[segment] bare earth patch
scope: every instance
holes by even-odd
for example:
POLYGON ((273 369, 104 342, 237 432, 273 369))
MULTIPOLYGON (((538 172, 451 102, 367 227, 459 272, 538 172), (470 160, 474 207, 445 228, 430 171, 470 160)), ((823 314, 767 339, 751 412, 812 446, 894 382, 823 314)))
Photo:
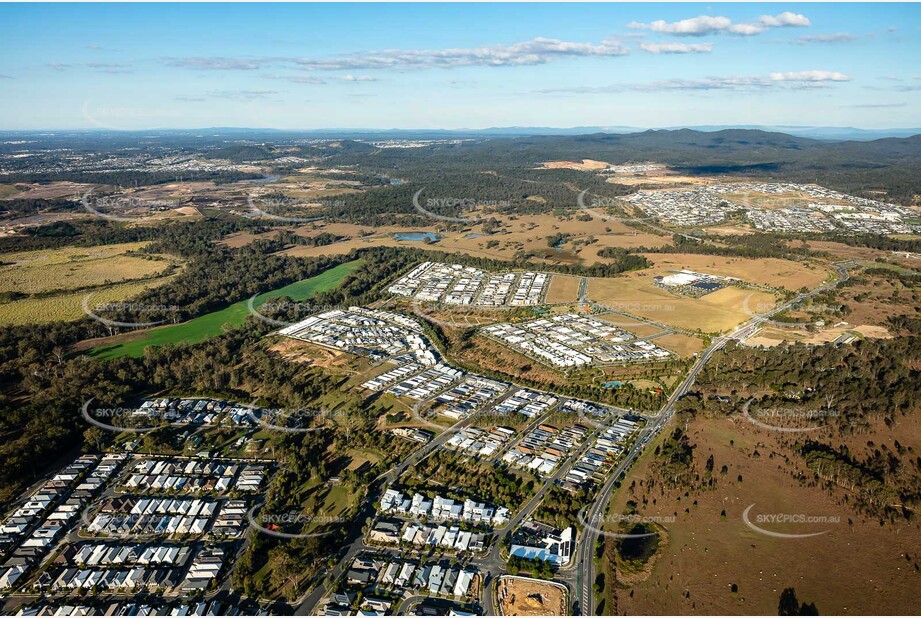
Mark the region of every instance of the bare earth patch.
POLYGON ((558 584, 528 578, 509 576, 502 576, 499 581, 497 595, 497 607, 501 615, 514 616, 560 616, 567 615, 567 592, 564 587, 558 584))

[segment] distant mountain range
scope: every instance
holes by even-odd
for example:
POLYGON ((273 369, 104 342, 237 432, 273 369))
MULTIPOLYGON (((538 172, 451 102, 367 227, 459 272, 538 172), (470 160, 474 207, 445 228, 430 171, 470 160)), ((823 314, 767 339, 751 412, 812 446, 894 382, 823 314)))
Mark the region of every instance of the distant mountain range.
POLYGON ((700 132, 713 132, 729 130, 755 130, 828 141, 867 141, 888 138, 903 138, 921 134, 921 128, 866 129, 851 127, 832 127, 773 125, 702 125, 649 128, 625 126, 581 126, 566 128, 544 127, 493 127, 481 129, 383 129, 361 128, 334 128, 291 130, 227 127, 214 127, 195 129, 169 129, 134 131, 84 130, 0 131, 0 136, 11 136, 27 134, 52 134, 60 136, 70 134, 166 134, 190 136, 211 136, 216 134, 242 136, 290 136, 324 138, 367 139, 383 140, 392 139, 448 139, 496 137, 567 136, 599 134, 627 134, 660 131, 694 130, 700 132))
POLYGON ((858 140, 862 141, 893 137, 909 137, 921 133, 921 128, 864 129, 851 127, 827 127, 771 125, 705 125, 701 126, 645 127, 617 126, 580 126, 568 128, 540 127, 493 127, 482 129, 343 129, 328 129, 306 130, 302 133, 319 136, 360 137, 379 139, 401 139, 414 138, 445 139, 467 137, 487 137, 491 136, 512 137, 520 137, 546 135, 581 135, 603 133, 619 134, 638 133, 650 130, 669 130, 689 129, 702 132, 712 132, 731 129, 744 129, 783 133, 799 137, 835 141, 858 140))
POLYGON ((483 129, 467 129, 428 131, 424 130, 364 130, 360 129, 322 130, 321 132, 344 134, 351 132, 383 136, 389 135, 400 136, 426 134, 438 135, 446 137, 464 135, 517 137, 543 135, 580 135, 602 133, 622 134, 643 132, 649 130, 668 130, 689 129, 702 132, 712 132, 730 129, 742 129, 784 133, 790 135, 816 139, 840 141, 849 140, 871 140, 892 137, 906 137, 921 134, 921 128, 864 129, 851 127, 828 127, 769 125, 703 125, 698 126, 644 127, 616 126, 582 126, 567 128, 539 127, 494 127, 483 129))

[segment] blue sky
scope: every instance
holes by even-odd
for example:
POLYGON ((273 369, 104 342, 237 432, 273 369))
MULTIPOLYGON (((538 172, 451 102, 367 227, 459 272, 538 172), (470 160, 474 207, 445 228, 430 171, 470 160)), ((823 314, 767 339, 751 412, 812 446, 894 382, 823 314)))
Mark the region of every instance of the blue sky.
POLYGON ((481 128, 495 126, 632 126, 645 127, 750 124, 878 127, 921 127, 921 4, 676 3, 658 4, 1 4, 0 21, 5 26, 0 48, 0 129, 257 127, 276 128, 481 128))

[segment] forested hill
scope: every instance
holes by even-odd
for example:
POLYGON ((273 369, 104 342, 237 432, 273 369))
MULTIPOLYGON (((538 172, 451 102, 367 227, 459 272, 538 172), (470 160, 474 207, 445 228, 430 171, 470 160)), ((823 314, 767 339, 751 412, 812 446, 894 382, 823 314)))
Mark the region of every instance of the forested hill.
MULTIPOLYGON (((529 169, 545 161, 593 159, 615 164, 653 160, 690 175, 725 174, 793 182, 817 182, 839 190, 858 194, 868 190, 885 190, 892 199, 907 203, 921 191, 921 135, 865 141, 830 142, 758 130, 732 129, 710 132, 680 129, 676 130, 653 130, 629 134, 599 134, 568 136, 539 136, 515 138, 494 138, 456 144, 434 144, 423 148, 378 150, 372 164, 384 169, 440 168, 442 162, 454 170, 479 168, 496 169, 529 169)), ((364 154, 345 149, 338 152, 324 151, 329 160, 344 164, 369 163, 364 154)))

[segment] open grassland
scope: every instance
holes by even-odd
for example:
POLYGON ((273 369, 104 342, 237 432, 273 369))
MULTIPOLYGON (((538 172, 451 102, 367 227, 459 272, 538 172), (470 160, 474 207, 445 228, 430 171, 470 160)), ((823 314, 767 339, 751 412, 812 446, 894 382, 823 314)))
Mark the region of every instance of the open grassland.
POLYGON ((155 277, 171 264, 178 262, 174 259, 160 256, 127 255, 144 247, 147 243, 138 242, 83 248, 64 248, 13 253, 0 256, 0 292, 15 292, 34 294, 60 290, 78 290, 107 284, 155 277))
POLYGON ((661 327, 627 317, 614 313, 596 315, 592 317, 611 324, 629 332, 638 337, 645 337, 664 331, 661 327))
POLYGON ((581 278, 578 277, 554 274, 551 278, 550 284, 546 296, 546 302, 553 303, 574 302, 578 300, 578 295, 581 278))
POLYGON ((694 354, 702 351, 707 346, 702 338, 689 336, 681 333, 672 333, 674 334, 664 335, 653 340, 655 344, 668 350, 676 354, 682 358, 689 358, 694 354))
MULTIPOLYGON (((549 214, 536 215, 494 215, 501 225, 496 233, 471 237, 470 234, 483 234, 482 225, 475 224, 458 231, 443 231, 436 225, 416 227, 412 230, 440 233, 443 237, 432 246, 437 249, 480 257, 507 260, 514 258, 519 251, 530 253, 547 253, 557 261, 563 259, 588 265, 610 261, 597 256, 599 250, 606 247, 658 247, 671 244, 670 238, 639 231, 617 222, 609 222, 598 219, 579 221, 573 216, 564 218, 549 214), (556 234, 569 234, 576 240, 594 237, 595 243, 577 245, 570 241, 564 242, 562 254, 549 247, 547 238, 556 234)), ((327 232, 350 238, 349 240, 327 246, 315 247, 297 246, 285 251, 289 254, 300 257, 344 254, 356 248, 379 246, 421 246, 422 242, 398 241, 392 237, 394 232, 406 232, 407 228, 394 226, 374 228, 358 225, 335 223, 316 223, 296 231, 305 236, 327 232)), ((578 214, 575 205, 568 214, 578 214)))
MULTIPOLYGON (((644 578, 620 577, 613 583, 609 566, 605 593, 616 595, 616 615, 776 615, 781 591, 793 586, 801 602, 815 603, 820 614, 903 614, 916 607, 919 575, 914 563, 921 539, 918 520, 882 525, 877 518, 863 516, 849 505, 843 489, 828 490, 823 483, 803 485, 796 477, 812 479, 814 474, 778 442, 783 434, 731 418, 698 418, 689 425, 694 467, 703 478, 707 459, 712 455, 716 490, 693 490, 665 485, 654 471, 656 440, 634 466, 613 499, 609 513, 625 513, 628 499, 639 505, 638 515, 669 520, 662 550, 644 578), (838 518, 834 521, 803 523, 759 523, 757 514, 788 514, 798 516, 838 518), (808 538, 777 538, 757 532, 746 525, 741 514, 754 504, 748 520, 770 531, 791 534, 824 532, 808 538)), ((885 446, 885 452, 896 452, 895 442, 916 452, 921 445, 917 424, 905 420, 890 428, 880 421, 846 440, 858 460, 885 446)))
POLYGON ((828 241, 819 241, 813 240, 807 241, 792 240, 787 243, 791 248, 800 248, 807 245, 811 250, 819 252, 826 252, 835 259, 874 259, 878 257, 886 257, 891 255, 889 252, 866 247, 851 246, 843 243, 828 241))
MULTIPOLYGON (((145 332, 144 336, 119 343, 104 345, 94 348, 92 355, 105 359, 127 356, 134 357, 142 357, 146 347, 180 343, 194 344, 220 334, 226 325, 234 327, 240 326, 250 314, 247 299, 233 304, 221 310, 209 313, 180 324, 158 327, 145 332)), ((359 267, 363 261, 356 260, 332 268, 321 274, 257 296, 252 305, 257 308, 270 298, 285 296, 297 301, 306 300, 315 294, 336 288, 344 278, 359 267)))
POLYGON ((248 245, 257 240, 270 240, 275 238, 279 233, 275 231, 254 234, 250 232, 236 232, 226 236, 218 242, 232 248, 239 248, 248 245))
POLYGON ((918 303, 916 299, 917 292, 895 281, 878 276, 857 272, 854 277, 860 282, 837 290, 835 294, 835 300, 847 306, 851 310, 843 319, 853 325, 865 325, 888 326, 889 317, 901 315, 917 315, 918 303))
POLYGON ((745 342, 746 345, 755 346, 772 347, 785 342, 791 343, 796 342, 815 345, 832 342, 842 336, 849 333, 858 337, 879 338, 888 338, 892 336, 886 328, 881 326, 863 325, 855 327, 846 323, 840 326, 821 328, 815 332, 811 332, 805 329, 795 329, 768 327, 763 328, 745 342))
POLYGON ((4 197, 14 197, 18 199, 46 199, 51 200, 61 198, 72 198, 82 196, 87 192, 93 190, 96 186, 91 184, 79 183, 68 181, 56 181, 47 183, 18 183, 13 187, 19 192, 4 197))
POLYGON ((686 269, 704 273, 738 278, 753 284, 796 290, 804 287, 815 288, 831 275, 831 271, 822 266, 774 258, 763 258, 755 259, 714 256, 698 254, 644 254, 654 265, 651 269, 644 271, 656 275, 666 274, 670 271, 686 269))
MULTIPOLYGON (((22 325, 75 320, 86 316, 82 308, 82 301, 89 292, 74 292, 39 298, 28 298, 0 304, 0 325, 22 325)), ((92 292, 92 304, 95 305, 126 300, 148 289, 164 284, 170 280, 172 276, 148 279, 143 281, 110 285, 92 292)))
POLYGON ((775 300, 773 295, 767 292, 746 290, 729 287, 699 298, 679 296, 652 284, 652 277, 648 270, 607 279, 593 278, 589 280, 587 294, 589 299, 616 310, 679 328, 707 333, 722 332, 730 329, 751 319, 754 313, 774 306, 775 300))

